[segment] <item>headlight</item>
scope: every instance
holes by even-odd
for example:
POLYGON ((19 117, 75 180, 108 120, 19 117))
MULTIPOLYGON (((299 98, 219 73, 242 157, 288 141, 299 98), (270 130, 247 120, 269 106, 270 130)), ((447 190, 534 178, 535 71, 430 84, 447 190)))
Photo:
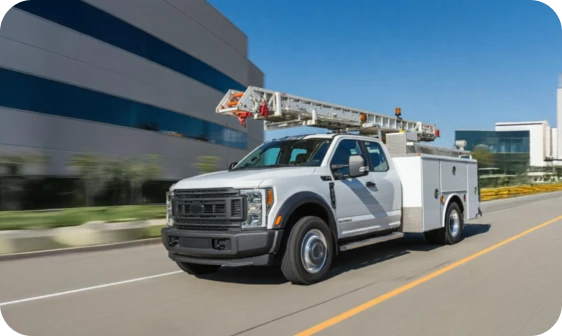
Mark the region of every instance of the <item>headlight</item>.
POLYGON ((252 229, 265 228, 267 225, 267 216, 271 207, 273 204, 273 191, 270 187, 266 189, 241 190, 241 195, 245 196, 246 202, 246 221, 242 223, 242 229, 252 229))
POLYGON ((174 225, 174 221, 172 215, 172 198, 174 194, 173 190, 166 193, 166 222, 168 226, 172 226, 174 225))

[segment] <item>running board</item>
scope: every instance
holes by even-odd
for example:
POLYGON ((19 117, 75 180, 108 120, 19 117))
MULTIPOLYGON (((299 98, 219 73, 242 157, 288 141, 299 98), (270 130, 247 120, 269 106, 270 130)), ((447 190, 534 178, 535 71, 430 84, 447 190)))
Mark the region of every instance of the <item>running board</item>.
POLYGON ((356 242, 349 243, 344 245, 340 246, 339 250, 343 252, 346 251, 371 245, 392 240, 397 239, 404 237, 404 233, 400 232, 395 232, 393 233, 388 235, 376 237, 356 242))

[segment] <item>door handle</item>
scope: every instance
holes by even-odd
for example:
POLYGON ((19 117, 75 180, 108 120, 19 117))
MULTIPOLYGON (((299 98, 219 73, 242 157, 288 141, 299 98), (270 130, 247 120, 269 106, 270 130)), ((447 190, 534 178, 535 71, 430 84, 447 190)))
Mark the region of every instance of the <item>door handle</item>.
POLYGON ((370 181, 366 183, 366 186, 369 187, 376 187, 376 183, 370 181))

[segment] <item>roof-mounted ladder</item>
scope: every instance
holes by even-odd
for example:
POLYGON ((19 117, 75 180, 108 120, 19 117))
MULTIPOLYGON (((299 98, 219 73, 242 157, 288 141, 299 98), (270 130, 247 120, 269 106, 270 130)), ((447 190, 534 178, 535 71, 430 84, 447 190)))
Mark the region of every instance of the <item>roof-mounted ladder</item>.
POLYGON ((357 131, 361 134, 379 136, 383 137, 388 133, 405 132, 409 141, 433 141, 440 136, 439 131, 435 126, 418 122, 409 121, 401 119, 401 112, 398 108, 394 117, 309 99, 256 87, 248 87, 245 92, 233 90, 229 90, 216 108, 216 113, 224 115, 236 116, 245 128, 245 119, 252 117, 257 120, 265 120, 265 130, 271 130, 295 127, 305 126, 322 128, 337 132, 352 132, 357 131))

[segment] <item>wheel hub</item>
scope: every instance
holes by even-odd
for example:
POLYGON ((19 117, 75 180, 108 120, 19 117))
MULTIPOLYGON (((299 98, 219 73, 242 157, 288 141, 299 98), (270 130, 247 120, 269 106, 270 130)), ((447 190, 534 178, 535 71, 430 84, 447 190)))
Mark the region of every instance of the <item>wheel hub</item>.
POLYGON ((315 229, 308 232, 303 239, 301 247, 301 257, 303 265, 306 271, 310 273, 316 273, 320 271, 324 266, 326 262, 327 256, 327 245, 326 240, 324 236, 321 231, 315 229))
POLYGON ((455 237, 459 234, 460 230, 460 218, 459 214, 456 210, 452 210, 449 215, 449 223, 450 231, 452 236, 455 237))

